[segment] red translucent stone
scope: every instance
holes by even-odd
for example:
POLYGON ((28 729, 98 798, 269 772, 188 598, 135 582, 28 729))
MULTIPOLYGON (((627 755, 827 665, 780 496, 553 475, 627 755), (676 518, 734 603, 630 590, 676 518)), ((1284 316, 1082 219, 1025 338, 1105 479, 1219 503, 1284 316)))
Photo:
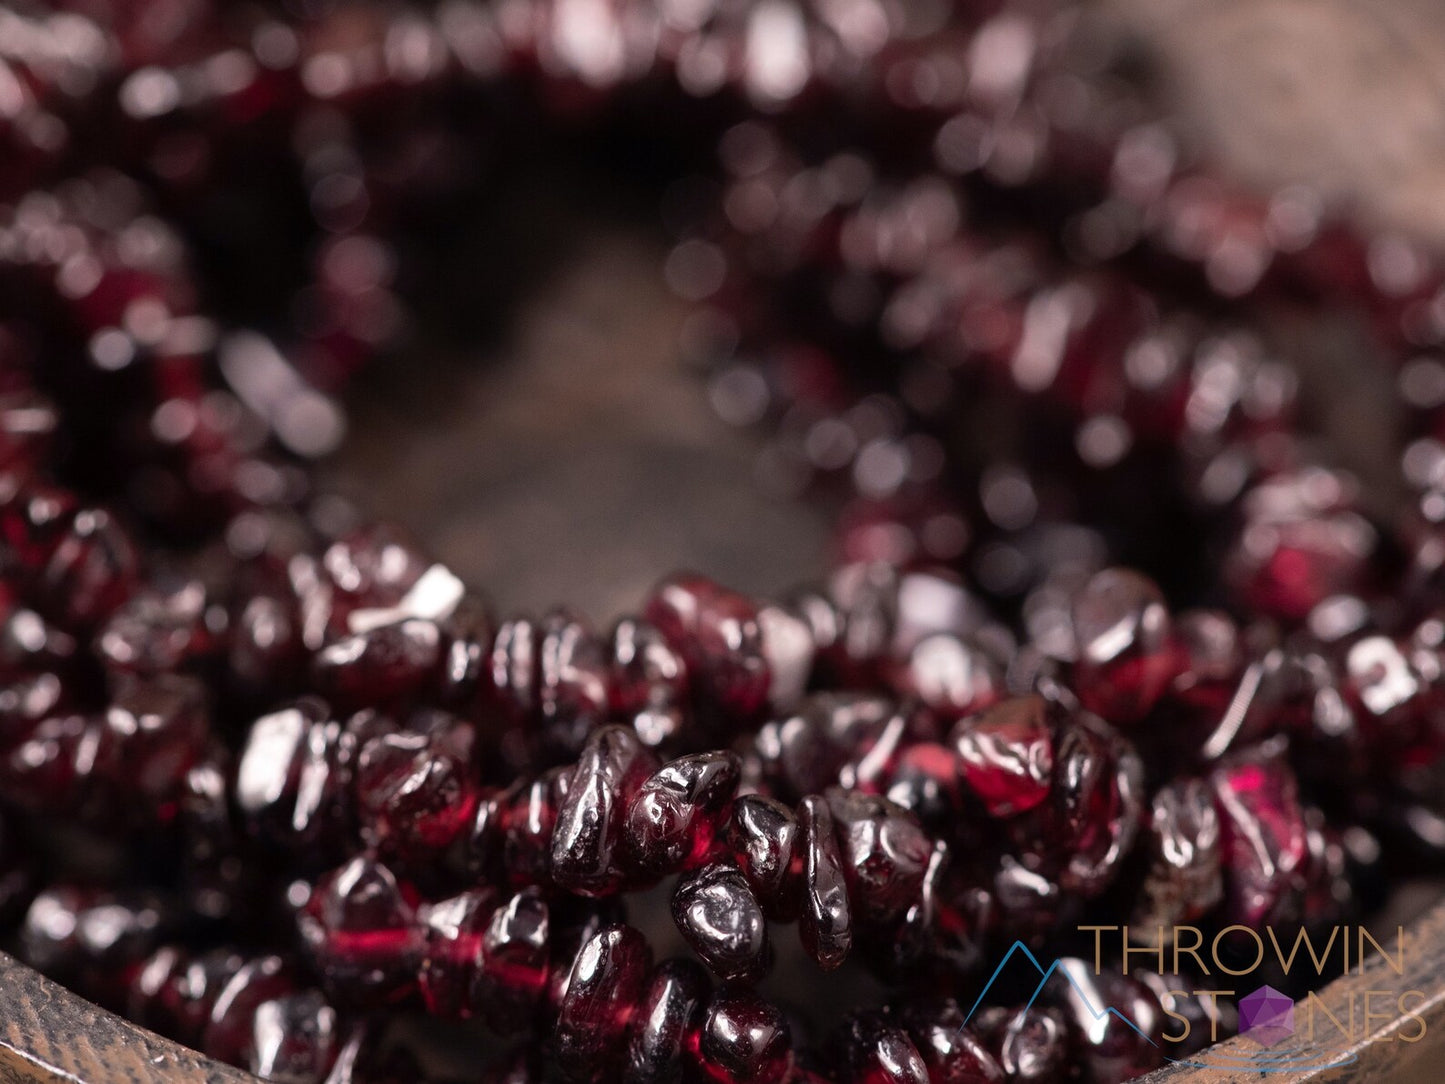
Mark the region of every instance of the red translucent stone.
POLYGON ((1357 592, 1366 586, 1378 540, 1374 527, 1354 508, 1353 483, 1348 477, 1316 468, 1270 476, 1244 497, 1244 520, 1226 560, 1225 574, 1239 602, 1251 611, 1271 615, 1287 621, 1302 621, 1324 598, 1357 592))
POLYGON ((417 919, 415 897, 409 887, 399 883, 387 867, 367 857, 358 857, 319 880, 298 917, 298 929, 328 992, 338 1004, 373 1005, 401 999, 412 991, 425 946, 425 935, 417 919))
POLYGON ((221 986, 212 1003, 209 1015, 203 1030, 200 1049, 211 1057, 235 1065, 248 1065, 254 1053, 254 1019, 257 1008, 264 1003, 291 993, 294 983, 286 964, 279 956, 258 957, 244 964, 221 986))
POLYGON ((1220 825, 1210 789, 1201 779, 1184 779, 1166 784, 1155 793, 1145 845, 1149 868, 1141 886, 1132 924, 1143 930, 1193 923, 1220 902, 1224 892, 1220 844, 1220 825))
POLYGON ((842 867, 849 886, 852 911, 864 920, 886 923, 897 918, 919 899, 926 871, 934 851, 933 844, 912 814, 885 798, 832 787, 825 796, 835 824, 842 867))
POLYGON ((726 844, 731 859, 744 875, 754 894, 770 917, 779 918, 796 915, 801 892, 802 843, 798 821, 791 810, 774 800, 760 795, 744 795, 734 803, 726 831, 726 844))
POLYGON ((588 740, 569 779, 552 834, 551 876, 558 885, 582 895, 606 895, 616 891, 623 879, 624 833, 628 806, 656 766, 655 758, 631 730, 616 725, 595 731, 588 740))
POLYGON ((682 757, 665 765, 646 780, 628 807, 625 824, 627 847, 632 862, 643 875, 661 875, 696 866, 708 860, 716 845, 741 778, 741 764, 735 753, 718 751, 682 757))
POLYGON ((635 1084, 677 1084, 683 1077, 689 1050, 695 1048, 710 985, 706 973, 695 962, 685 959, 666 960, 653 970, 633 1015, 623 1072, 624 1079, 635 1084))
POLYGON ((591 1081, 609 1074, 623 1055, 628 1029, 644 991, 652 956, 645 936, 627 925, 612 925, 603 929, 584 943, 572 967, 560 1008, 552 1041, 556 1065, 569 1080, 591 1081))
POLYGON ((186 773, 200 759, 210 733, 204 686, 198 681, 184 676, 163 674, 144 679, 130 679, 118 682, 106 715, 106 725, 114 739, 118 771, 127 788, 155 805, 175 799, 186 773))
POLYGON ((484 888, 472 890, 423 908, 426 946, 419 977, 421 993, 429 1014, 445 1018, 458 1018, 471 1016, 473 989, 478 980, 483 961, 483 942, 497 906, 494 892, 484 888))
POLYGON ((1131 570, 1110 568, 1093 575, 1072 601, 1072 621, 1076 655, 1073 672, 1073 687, 1083 706, 1115 724, 1128 724, 1143 718, 1166 690, 1177 669, 1170 616, 1159 588, 1148 578, 1131 570))
POLYGON ((892 685, 900 695, 916 698, 940 719, 952 722, 991 706, 1005 695, 1006 690, 1001 666, 989 653, 964 638, 948 633, 936 633, 921 640, 912 648, 905 660, 894 668, 891 675, 892 685))
POLYGON ((474 734, 471 725, 442 715, 431 719, 426 733, 413 731, 377 735, 364 743, 357 756, 353 783, 363 838, 382 853, 396 856, 403 864, 416 865, 446 849, 471 827, 480 797, 472 769, 474 734))
POLYGON ((958 772, 963 783, 991 816, 1008 817, 1027 811, 1044 802, 1050 794, 1054 764, 1053 736, 1049 706, 1041 696, 1033 695, 1006 700, 978 715, 961 721, 954 729, 950 739, 958 755, 958 772))
POLYGON ((877 1014, 865 1014, 852 1020, 846 1027, 842 1040, 846 1078, 854 1084, 931 1084, 928 1069, 914 1041, 904 1029, 887 1021, 877 1014))
POLYGON ((323 1084, 336 1060, 341 1042, 337 1014, 319 991, 310 990, 263 1002, 257 1007, 253 1016, 249 1068, 250 1072, 265 1079, 293 1084, 323 1084))
POLYGON ((885 698, 862 693, 832 692, 815 694, 804 699, 792 716, 763 725, 759 730, 754 744, 771 791, 784 798, 819 792, 837 782, 845 767, 878 739, 895 715, 896 705, 885 698))
POLYGON ((707 1005, 697 1044, 696 1065, 706 1078, 722 1084, 779 1084, 787 1077, 792 1063, 791 1032, 785 1016, 776 1006, 746 987, 726 986, 717 991, 707 1005))
POLYGON ((798 806, 799 844, 803 859, 802 903, 799 915, 799 928, 803 943, 809 954, 826 971, 840 966, 853 944, 853 921, 849 899, 847 878, 834 829, 834 822, 826 799, 815 795, 805 797, 798 806))
POLYGON ((524 1029, 534 1014, 547 984, 549 972, 550 916, 547 904, 534 887, 519 892, 494 911, 484 933, 478 976, 474 987, 473 1004, 476 1013, 492 1030, 506 1034, 524 1029))
POLYGON ((91 628, 107 618, 129 598, 138 586, 139 555, 127 531, 106 510, 84 509, 77 512, 56 542, 39 574, 35 587, 37 608, 67 628, 91 628))
POLYGON ((149 587, 139 591, 111 615, 96 637, 96 651, 107 666, 118 671, 145 673, 172 671, 207 658, 215 651, 225 631, 226 614, 209 599, 204 585, 196 580, 183 580, 163 587, 149 587))
POLYGON ((306 699, 257 719, 249 730, 236 767, 233 799, 249 834, 255 839, 315 861, 334 851, 350 823, 350 768, 342 725, 328 718, 326 705, 316 699, 306 699))
POLYGON ((655 626, 639 618, 628 617, 617 621, 609 638, 610 673, 609 684, 614 716, 635 719, 634 725, 644 742, 655 746, 675 736, 682 727, 687 697, 687 673, 682 658, 655 626))
POLYGON ((1071 957, 1059 960, 1060 976, 1049 983, 1042 995, 1063 1013, 1078 1050, 1083 1078, 1096 1084, 1126 1080, 1160 1066, 1164 1056, 1162 1038, 1165 1022, 1159 1002, 1145 985, 1106 967, 1096 974, 1093 962, 1071 957), (1123 1019, 1115 1015, 1099 1016, 1101 1006, 1116 1009, 1123 1019))
POLYGON ((1048 1084, 1068 1074, 1074 1049, 1062 1013, 1041 1007, 1031 1007, 1018 1010, 999 1008, 984 1009, 974 1017, 971 1025, 989 1050, 994 1054, 1004 1079, 1011 1084, 1048 1084))
POLYGON ((697 575, 680 575, 664 581, 654 591, 645 608, 645 616, 684 659, 695 694, 730 716, 752 717, 764 706, 771 681, 764 653, 756 606, 751 600, 697 575))
MULTIPOLYGON (((1098 719, 1082 714, 1065 727, 1056 742, 1053 803, 1067 858, 1059 870, 1059 883, 1065 891, 1094 896, 1109 884, 1134 845, 1142 815, 1144 768, 1133 748, 1098 719)), ((1052 845, 1058 849, 1062 840, 1054 838, 1052 845)))
POLYGON ((609 708, 609 666, 601 643, 587 626, 566 611, 556 611, 543 621, 538 649, 538 700, 543 741, 548 749, 570 757, 577 754, 590 731, 605 721, 609 708))
POLYGON ((421 619, 409 619, 345 636, 323 648, 315 655, 312 670, 318 689, 340 707, 355 708, 411 699, 434 686, 438 677, 443 648, 440 631, 434 622, 421 619))
POLYGON ((1002 1084, 1008 1078, 993 1055, 965 1024, 965 1014, 951 998, 940 1002, 915 1004, 905 1008, 902 1019, 925 1066, 930 1084, 1002 1084))
POLYGON ((1219 817, 1228 915, 1232 921, 1253 926, 1294 913, 1307 851, 1305 818, 1294 773, 1278 748, 1268 747, 1242 752, 1215 769, 1209 777, 1219 817))
POLYGON ((539 684, 540 632, 535 622, 526 618, 513 618, 498 625, 488 659, 489 680, 495 700, 508 724, 514 726, 534 717, 540 705, 539 684))
POLYGON ((216 949, 191 957, 178 948, 168 947, 159 950, 145 961, 132 980, 127 1006, 127 1017, 189 1046, 198 1047, 216 999, 232 978, 246 963, 245 958, 233 950, 216 949))
POLYGON ((320 559, 321 570, 333 595, 333 629, 338 632, 348 629, 347 614, 356 609, 382 609, 398 605, 427 569, 430 562, 400 528, 388 523, 374 523, 352 531, 329 546, 320 559))
POLYGON ((553 837, 558 814, 571 784, 572 769, 557 768, 525 782, 500 798, 506 800, 503 815, 503 862, 508 879, 514 886, 549 883, 551 875, 553 837))
POLYGON ((731 864, 717 863, 702 868, 679 880, 672 897, 673 918, 685 941, 719 978, 758 980, 764 975, 771 961, 766 918, 744 875, 731 864))
POLYGON ((0 507, 0 537, 6 542, 6 568, 27 582, 39 575, 58 546, 79 508, 79 500, 67 490, 36 483, 12 495, 0 507))
POLYGON ((9 802, 19 808, 39 812, 78 812, 88 817, 104 806, 113 822, 118 808, 127 814, 145 816, 145 809, 107 805, 107 799, 114 799, 117 789, 117 742, 103 717, 69 713, 49 716, 31 729, 24 739, 11 747, 0 761, 0 786, 9 802))

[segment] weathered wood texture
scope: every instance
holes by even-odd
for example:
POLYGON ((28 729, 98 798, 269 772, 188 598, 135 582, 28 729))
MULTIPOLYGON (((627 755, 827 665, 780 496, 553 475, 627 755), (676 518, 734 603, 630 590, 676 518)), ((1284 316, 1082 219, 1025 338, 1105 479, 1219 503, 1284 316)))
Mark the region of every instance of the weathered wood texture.
POLYGON ((0 953, 0 1084, 55 1084, 77 1082, 91 1084, 254 1084, 255 1078, 212 1061, 112 1015, 79 998, 8 957, 0 953))

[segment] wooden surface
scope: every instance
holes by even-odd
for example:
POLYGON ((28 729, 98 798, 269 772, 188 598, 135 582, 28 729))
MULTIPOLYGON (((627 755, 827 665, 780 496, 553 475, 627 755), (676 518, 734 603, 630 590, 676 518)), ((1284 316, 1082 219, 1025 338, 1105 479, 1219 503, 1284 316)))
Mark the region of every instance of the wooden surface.
POLYGON ((93 1006, 0 953, 0 1084, 58 1084, 63 1081, 89 1084, 243 1084, 256 1078, 209 1060, 93 1006))

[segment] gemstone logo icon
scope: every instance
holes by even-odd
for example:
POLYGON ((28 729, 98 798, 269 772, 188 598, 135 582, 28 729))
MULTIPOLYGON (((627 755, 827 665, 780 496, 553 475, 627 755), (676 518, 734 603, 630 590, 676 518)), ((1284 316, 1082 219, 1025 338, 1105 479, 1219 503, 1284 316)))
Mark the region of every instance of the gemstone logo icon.
POLYGON ((1265 985, 1239 999, 1240 1034, 1246 1036, 1265 1047, 1271 1047, 1294 1034, 1294 1003, 1288 996, 1269 986, 1265 985))

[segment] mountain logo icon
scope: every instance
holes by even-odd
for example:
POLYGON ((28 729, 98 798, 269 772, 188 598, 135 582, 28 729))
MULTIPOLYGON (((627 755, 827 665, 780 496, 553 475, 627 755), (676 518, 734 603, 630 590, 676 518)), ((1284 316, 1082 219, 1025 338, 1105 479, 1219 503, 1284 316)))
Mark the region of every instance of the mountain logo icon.
POLYGON ((1054 974, 1060 974, 1072 989, 1078 1004, 1097 1022, 1106 1023, 1111 1016, 1120 1021, 1151 1045, 1157 1047, 1158 1043, 1127 1016, 1113 1006, 1097 1006, 1086 989, 1091 969, 1083 960, 1070 957, 1054 959, 1045 967, 1023 941, 1015 940, 985 984, 965 1017, 965 1026, 984 1002, 991 989, 1016 955, 1021 955, 1036 971, 1039 978, 1024 1008, 1031 1008, 1054 974))

